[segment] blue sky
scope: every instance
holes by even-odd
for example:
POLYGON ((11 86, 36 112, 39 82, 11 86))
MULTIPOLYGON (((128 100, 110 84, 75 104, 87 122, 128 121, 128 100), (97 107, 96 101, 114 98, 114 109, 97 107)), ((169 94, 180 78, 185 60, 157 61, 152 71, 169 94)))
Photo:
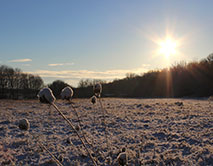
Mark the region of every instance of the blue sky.
POLYGON ((212 34, 213 24, 213 1, 209 0, 148 0, 79 0, 72 1, 68 0, 0 0, 0 64, 4 64, 13 67, 18 67, 24 71, 40 75, 44 79, 45 83, 49 83, 56 79, 60 79, 72 85, 77 86, 79 79, 95 79, 112 80, 116 78, 124 78, 125 74, 130 72, 139 74, 151 70, 164 68, 181 61, 189 62, 207 57, 213 50, 212 44, 213 42, 212 34), (168 34, 175 40, 180 41, 180 45, 176 49, 179 53, 170 56, 169 60, 162 55, 158 55, 157 51, 160 46, 154 41, 158 39, 163 40, 168 34))

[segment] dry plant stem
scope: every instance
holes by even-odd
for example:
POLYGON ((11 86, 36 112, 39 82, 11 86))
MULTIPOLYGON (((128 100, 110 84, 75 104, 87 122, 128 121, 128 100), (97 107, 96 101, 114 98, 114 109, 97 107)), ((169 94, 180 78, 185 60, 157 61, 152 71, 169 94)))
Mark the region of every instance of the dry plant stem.
POLYGON ((88 141, 84 134, 82 127, 83 125, 82 126, 81 121, 77 112, 73 104, 71 102, 71 105, 75 113, 78 120, 80 129, 83 137, 87 143, 87 144, 91 145, 88 141))
POLYGON ((99 97, 99 101, 101 106, 101 108, 105 114, 109 114, 106 109, 104 109, 101 99, 101 97, 99 97))
POLYGON ((211 102, 209 100, 209 111, 211 111, 211 102))
POLYGON ((57 165, 62 166, 63 166, 55 157, 43 144, 38 141, 39 146, 47 151, 50 155, 55 161, 57 164, 57 165))
POLYGON ((95 117, 96 113, 96 108, 94 104, 93 107, 94 110, 93 115, 93 123, 95 126, 96 122, 96 115, 95 117))
MULTIPOLYGON (((93 149, 94 150, 95 149, 93 145, 90 143, 89 142, 85 136, 85 135, 82 128, 83 125, 81 124, 81 120, 77 112, 77 111, 74 106, 73 103, 70 102, 73 109, 78 119, 80 129, 83 137, 87 144, 91 146, 93 149)), ((105 154, 100 153, 99 154, 103 155, 105 154)), ((105 156, 103 157, 106 158, 105 156)))
POLYGON ((99 96, 99 100, 103 114, 103 116, 104 120, 103 120, 105 131, 105 136, 107 147, 111 147, 109 145, 107 133, 107 126, 105 122, 106 116, 105 118, 105 113, 107 113, 107 112, 104 108, 100 97, 99 96))
POLYGON ((54 103, 51 103, 53 106, 59 113, 64 119, 65 120, 66 120, 71 127, 77 135, 79 138, 79 139, 85 148, 90 158, 95 166, 97 166, 97 165, 89 151, 84 142, 81 138, 79 134, 76 129, 75 129, 73 125, 66 117, 58 108, 54 103))
POLYGON ((72 104, 70 100, 71 107, 73 108, 73 109, 75 113, 79 123, 80 128, 82 126, 80 118, 73 104, 73 102, 72 104))

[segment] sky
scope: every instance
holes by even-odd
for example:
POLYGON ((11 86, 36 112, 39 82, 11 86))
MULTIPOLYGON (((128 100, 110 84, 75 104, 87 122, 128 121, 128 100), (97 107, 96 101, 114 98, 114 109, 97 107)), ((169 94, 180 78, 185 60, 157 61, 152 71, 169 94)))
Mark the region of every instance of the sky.
POLYGON ((127 73, 132 73, 141 74, 150 70, 156 70, 168 67, 181 62, 185 62, 198 61, 206 57, 213 52, 213 39, 212 35, 213 23, 213 0, 207 0, 124 0, 18 0, 0 0, 0 64, 9 66, 15 68, 20 68, 23 72, 27 72, 40 75, 46 84, 59 79, 73 86, 77 86, 80 79, 100 79, 108 81, 125 77, 127 73), (175 44, 175 48, 168 48, 173 50, 170 56, 166 56, 162 52, 162 46, 169 37, 171 45, 175 44))

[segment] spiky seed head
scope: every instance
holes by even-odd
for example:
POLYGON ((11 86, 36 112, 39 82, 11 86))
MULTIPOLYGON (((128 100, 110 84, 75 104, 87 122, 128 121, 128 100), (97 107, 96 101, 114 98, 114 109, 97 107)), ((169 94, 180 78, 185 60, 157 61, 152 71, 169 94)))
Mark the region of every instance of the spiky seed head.
POLYGON ((69 100, 71 99, 73 95, 73 91, 71 87, 68 86, 66 87, 63 89, 62 88, 61 95, 61 99, 64 100, 64 99, 69 100))
POLYGON ((93 90, 95 94, 95 95, 100 96, 100 95, 102 91, 102 85, 99 83, 98 83, 94 85, 93 90))
POLYGON ((30 124, 28 120, 26 119, 22 119, 19 121, 19 125, 18 125, 21 130, 28 130, 30 128, 30 124))
POLYGON ((92 104, 95 104, 97 101, 97 97, 96 96, 92 96, 91 100, 92 104))
POLYGON ((38 96, 39 99, 41 103, 46 103, 50 104, 55 102, 56 99, 55 98, 53 94, 51 89, 49 88, 44 88, 40 90, 37 96, 38 96))

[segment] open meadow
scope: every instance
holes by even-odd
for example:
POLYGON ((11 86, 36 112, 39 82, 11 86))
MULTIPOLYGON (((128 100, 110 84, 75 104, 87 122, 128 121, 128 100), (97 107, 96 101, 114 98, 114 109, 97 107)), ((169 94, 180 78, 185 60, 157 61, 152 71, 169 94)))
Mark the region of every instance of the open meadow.
MULTIPOLYGON (((102 98, 103 107, 107 110, 107 114, 103 116, 102 110, 99 102, 93 105, 89 99, 74 99, 73 104, 80 118, 80 125, 76 115, 72 108, 70 103, 60 100, 55 101, 57 106, 74 125, 76 129, 79 133, 83 132, 88 142, 87 146, 98 166, 99 165, 120 165, 119 164, 136 165, 213 165, 213 104, 206 99, 131 99, 109 98, 102 98), (117 159, 120 153, 124 156, 123 162, 117 159)), ((30 165, 34 165, 47 166, 56 164, 49 154, 41 145, 45 146, 64 166, 77 165, 81 166, 92 165, 92 162, 88 156, 86 151, 76 135, 67 123, 52 106, 40 103, 36 100, 0 100, 0 165, 13 165, 17 166, 30 165), (19 129, 19 121, 24 118, 28 119, 30 123, 30 128, 25 131, 19 129)))

